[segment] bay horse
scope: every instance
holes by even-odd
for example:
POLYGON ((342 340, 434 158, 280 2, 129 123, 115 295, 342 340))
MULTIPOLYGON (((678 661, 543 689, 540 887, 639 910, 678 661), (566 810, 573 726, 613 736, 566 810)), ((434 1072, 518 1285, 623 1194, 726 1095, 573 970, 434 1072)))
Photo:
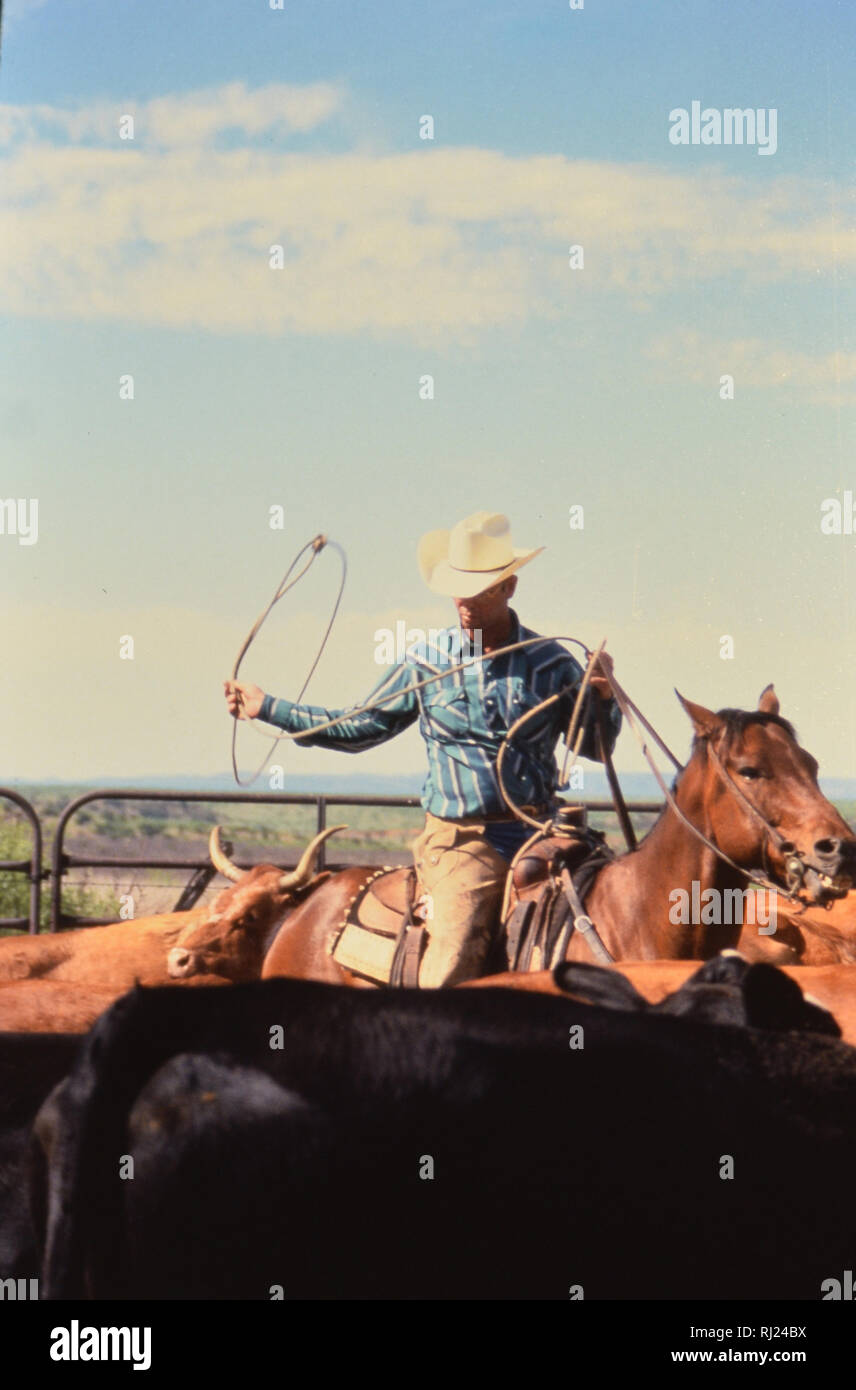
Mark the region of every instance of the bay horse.
MULTIPOLYGON (((724 709, 716 713, 677 695, 694 728, 691 757, 674 783, 673 794, 679 812, 717 848, 702 843, 669 804, 638 847, 601 868, 586 898, 585 911, 614 960, 706 959, 738 944, 742 922, 694 921, 675 920, 675 890, 690 894, 697 883, 696 901, 710 902, 709 889, 722 901, 735 901, 748 880, 739 870, 763 870, 767 878, 786 888, 788 866, 802 865, 802 888, 817 905, 845 895, 856 881, 856 836, 817 785, 818 762, 798 744, 793 727, 779 714, 779 703, 772 686, 767 686, 755 711, 724 709), (717 849, 740 868, 734 868, 718 856, 717 849)), ((265 955, 261 977, 291 976, 357 987, 375 987, 369 980, 337 963, 329 951, 352 898, 378 869, 360 866, 338 872, 290 914, 265 955)), ((591 960, 590 948, 579 931, 572 933, 566 949, 566 960, 591 960)), ((387 899, 399 884, 403 909, 407 869, 394 869, 387 874, 387 899)), ((501 952, 487 963, 485 974, 503 968, 501 952)), ((811 928, 822 935, 822 925, 813 922, 811 928)))

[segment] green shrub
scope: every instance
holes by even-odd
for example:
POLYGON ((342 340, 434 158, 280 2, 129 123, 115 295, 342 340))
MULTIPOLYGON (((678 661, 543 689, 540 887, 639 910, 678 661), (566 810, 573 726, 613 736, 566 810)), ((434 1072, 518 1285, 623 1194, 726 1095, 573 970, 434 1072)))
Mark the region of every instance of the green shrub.
MULTIPOLYGON (((73 915, 119 919, 119 902, 114 894, 95 891, 84 886, 69 885, 63 888, 62 900, 63 912, 73 915)), ((29 914, 30 884, 25 874, 0 869, 0 918, 27 918, 29 914)), ((29 827, 14 818, 0 818, 0 860, 27 860, 33 850, 29 827)), ((43 890, 40 908, 40 927, 46 928, 49 921, 49 902, 45 889, 47 885, 43 881, 43 890)))

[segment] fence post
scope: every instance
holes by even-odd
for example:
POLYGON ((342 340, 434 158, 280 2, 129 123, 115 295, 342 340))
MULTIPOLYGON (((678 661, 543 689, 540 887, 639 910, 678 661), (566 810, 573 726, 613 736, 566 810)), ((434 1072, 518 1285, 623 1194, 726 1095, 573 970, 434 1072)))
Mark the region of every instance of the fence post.
MULTIPOLYGON (((319 795, 317 799, 317 833, 321 833, 326 828, 327 820, 327 804, 325 796, 319 795)), ((326 865, 326 841, 320 847, 317 862, 317 871, 323 871, 326 865)))

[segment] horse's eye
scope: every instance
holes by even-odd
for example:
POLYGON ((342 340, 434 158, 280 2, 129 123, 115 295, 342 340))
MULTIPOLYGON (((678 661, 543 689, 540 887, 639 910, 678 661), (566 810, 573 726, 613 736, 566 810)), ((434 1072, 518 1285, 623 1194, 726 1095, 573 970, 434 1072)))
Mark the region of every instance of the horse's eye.
POLYGON ((751 766, 744 766, 738 769, 740 776, 745 778, 748 780, 753 780, 759 778, 761 774, 759 769, 751 766))

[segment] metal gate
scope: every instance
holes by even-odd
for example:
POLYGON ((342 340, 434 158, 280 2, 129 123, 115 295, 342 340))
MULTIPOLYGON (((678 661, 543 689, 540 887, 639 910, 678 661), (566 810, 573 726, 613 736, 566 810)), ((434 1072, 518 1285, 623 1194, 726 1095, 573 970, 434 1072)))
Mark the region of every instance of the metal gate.
MULTIPOLYGON (((208 858, 130 858, 76 855, 65 851, 66 831, 75 814, 83 807, 99 800, 114 800, 224 804, 258 804, 315 806, 317 832, 326 828, 328 806, 419 807, 418 796, 379 796, 352 794, 310 794, 180 791, 170 789, 100 788, 83 793, 65 806, 59 817, 53 839, 50 869, 42 869, 43 833, 38 814, 30 802, 13 789, 0 787, 0 797, 11 801, 25 814, 32 831, 32 854, 28 860, 0 861, 0 871, 25 874, 30 884, 29 917, 0 919, 0 927, 39 931, 42 879, 50 880, 49 930, 53 932, 70 927, 105 923, 116 919, 76 916, 62 912, 62 886, 64 877, 74 868, 122 868, 190 870, 190 875, 171 911, 182 911, 193 906, 216 873, 208 858)), ((630 811, 660 813, 664 803, 651 801, 629 801, 630 811)), ((612 812, 614 808, 610 800, 584 800, 588 811, 612 812)), ((325 845, 320 846, 318 868, 340 869, 344 864, 325 864, 325 845)), ((234 860, 242 869, 252 866, 238 857, 234 860)), ((283 861, 283 868, 294 867, 283 861)))

